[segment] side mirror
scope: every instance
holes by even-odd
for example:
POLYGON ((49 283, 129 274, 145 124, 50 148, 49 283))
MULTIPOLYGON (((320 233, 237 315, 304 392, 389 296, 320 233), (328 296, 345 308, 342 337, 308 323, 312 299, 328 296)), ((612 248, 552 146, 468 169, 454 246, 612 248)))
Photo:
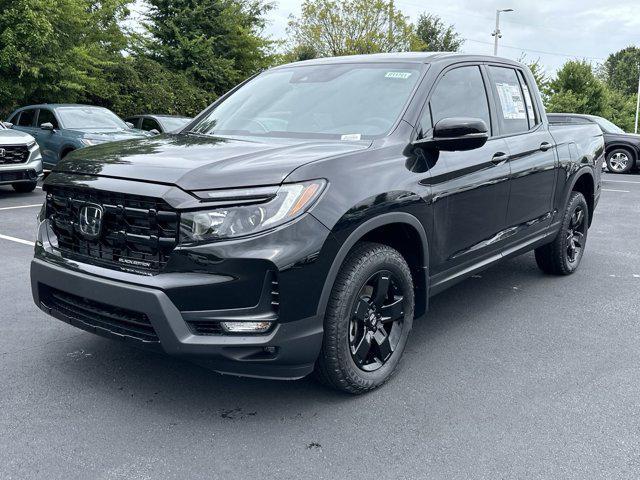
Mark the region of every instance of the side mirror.
POLYGON ((484 121, 478 118, 454 117, 440 120, 434 127, 432 138, 417 141, 416 143, 428 143, 432 145, 437 149, 443 151, 467 151, 476 149, 482 147, 489 139, 488 127, 484 121))
POLYGON ((149 131, 151 133, 155 135, 159 135, 160 133, 161 132, 156 129, 153 129, 149 131))
POLYGON ((125 122, 127 126, 131 129, 135 128, 134 127, 134 124, 130 122, 125 122))
POLYGON ((40 126, 41 129, 47 131, 53 131, 54 129, 54 127, 52 123, 48 122, 44 123, 43 122, 40 126))
POLYGON ((5 127, 9 129, 11 129, 14 125, 13 123, 7 122, 2 122, 5 127))

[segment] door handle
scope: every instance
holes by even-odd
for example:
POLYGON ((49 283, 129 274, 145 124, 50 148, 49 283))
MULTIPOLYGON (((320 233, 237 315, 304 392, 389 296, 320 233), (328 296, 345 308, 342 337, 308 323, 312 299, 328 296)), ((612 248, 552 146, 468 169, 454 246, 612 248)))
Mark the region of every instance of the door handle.
POLYGON ((551 150, 554 146, 551 144, 547 142, 544 142, 540 145, 539 149, 544 152, 551 150))
POLYGON ((505 163, 509 160, 509 155, 506 154, 502 152, 497 152, 499 153, 494 154, 490 162, 497 166, 501 165, 505 163))

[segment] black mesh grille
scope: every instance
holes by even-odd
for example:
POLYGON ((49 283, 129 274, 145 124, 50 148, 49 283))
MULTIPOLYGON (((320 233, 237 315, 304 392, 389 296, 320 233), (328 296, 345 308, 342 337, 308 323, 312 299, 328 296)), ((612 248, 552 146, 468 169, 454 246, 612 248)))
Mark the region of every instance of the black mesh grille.
POLYGON ((179 216, 168 204, 161 199, 87 189, 51 186, 47 188, 47 216, 51 221, 52 228, 57 237, 59 249, 63 256, 81 261, 140 274, 156 274, 164 268, 172 251, 178 243, 179 216), (87 239, 80 231, 79 224, 81 208, 87 204, 100 205, 103 210, 102 227, 100 235, 97 239, 87 239))
POLYGON ((73 321, 79 322, 85 326, 101 329, 119 335, 129 337, 146 342, 159 342, 156 332, 145 314, 121 308, 113 307, 109 305, 86 299, 51 288, 45 288, 41 293, 41 300, 46 307, 57 311, 65 317, 73 321))
POLYGON ((0 146, 0 165, 25 163, 29 157, 29 149, 25 146, 0 146))

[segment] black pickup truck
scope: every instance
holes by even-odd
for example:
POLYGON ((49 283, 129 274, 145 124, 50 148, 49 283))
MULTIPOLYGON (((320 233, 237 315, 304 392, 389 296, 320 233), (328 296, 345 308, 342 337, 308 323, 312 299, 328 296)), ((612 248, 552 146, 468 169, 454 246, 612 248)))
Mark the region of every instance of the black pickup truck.
POLYGON ((50 315, 90 332, 186 358, 222 373, 293 380, 314 372, 328 386, 359 394, 383 384, 397 368, 414 320, 426 314, 430 297, 500 260, 533 250, 539 267, 548 274, 571 275, 580 265, 600 191, 600 172, 604 151, 603 134, 595 124, 550 128, 533 77, 523 64, 494 57, 447 54, 409 53, 319 59, 273 68, 239 85, 195 118, 181 133, 92 147, 70 154, 47 178, 31 275, 35 303, 50 315))

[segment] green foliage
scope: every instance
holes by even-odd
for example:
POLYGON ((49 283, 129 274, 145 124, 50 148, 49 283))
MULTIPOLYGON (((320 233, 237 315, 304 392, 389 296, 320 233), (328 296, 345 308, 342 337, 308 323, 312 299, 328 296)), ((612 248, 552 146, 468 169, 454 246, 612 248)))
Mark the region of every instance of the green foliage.
POLYGON ((417 49, 424 51, 447 52, 455 52, 459 51, 465 41, 455 30, 453 25, 446 25, 439 16, 430 14, 422 14, 417 21, 415 34, 420 43, 417 49))
POLYGON ((272 62, 269 54, 273 44, 260 35, 264 25, 264 15, 272 6, 259 0, 248 1, 232 0, 148 0, 149 8, 146 21, 147 36, 142 39, 142 50, 159 63, 174 72, 181 72, 205 90, 216 96, 224 93, 242 80, 268 66, 272 62))
POLYGON ((630 46, 612 54, 608 57, 603 66, 604 75, 608 86, 612 89, 627 95, 634 95, 638 90, 638 82, 640 74, 640 48, 634 46, 630 46))
POLYGON ((604 83, 596 77, 592 67, 587 61, 567 61, 564 66, 558 71, 556 78, 549 83, 549 97, 546 108, 551 112, 566 112, 604 116, 608 107, 608 96, 607 89, 604 83))
POLYGON ((414 30, 408 19, 399 9, 390 8, 391 4, 385 0, 346 0, 342 1, 326 0, 305 0, 302 4, 302 12, 299 18, 290 17, 288 32, 291 36, 292 50, 304 48, 306 52, 315 51, 317 56, 333 56, 402 51, 409 50, 415 41, 414 30))
POLYGON ((88 0, 2 0, 0 6, 0 113, 5 114, 18 105, 30 102, 69 102, 81 99, 86 92, 101 86, 101 69, 118 57, 120 49, 124 48, 128 40, 118 24, 128 13, 127 5, 133 0, 108 0, 100 2, 88 0))

